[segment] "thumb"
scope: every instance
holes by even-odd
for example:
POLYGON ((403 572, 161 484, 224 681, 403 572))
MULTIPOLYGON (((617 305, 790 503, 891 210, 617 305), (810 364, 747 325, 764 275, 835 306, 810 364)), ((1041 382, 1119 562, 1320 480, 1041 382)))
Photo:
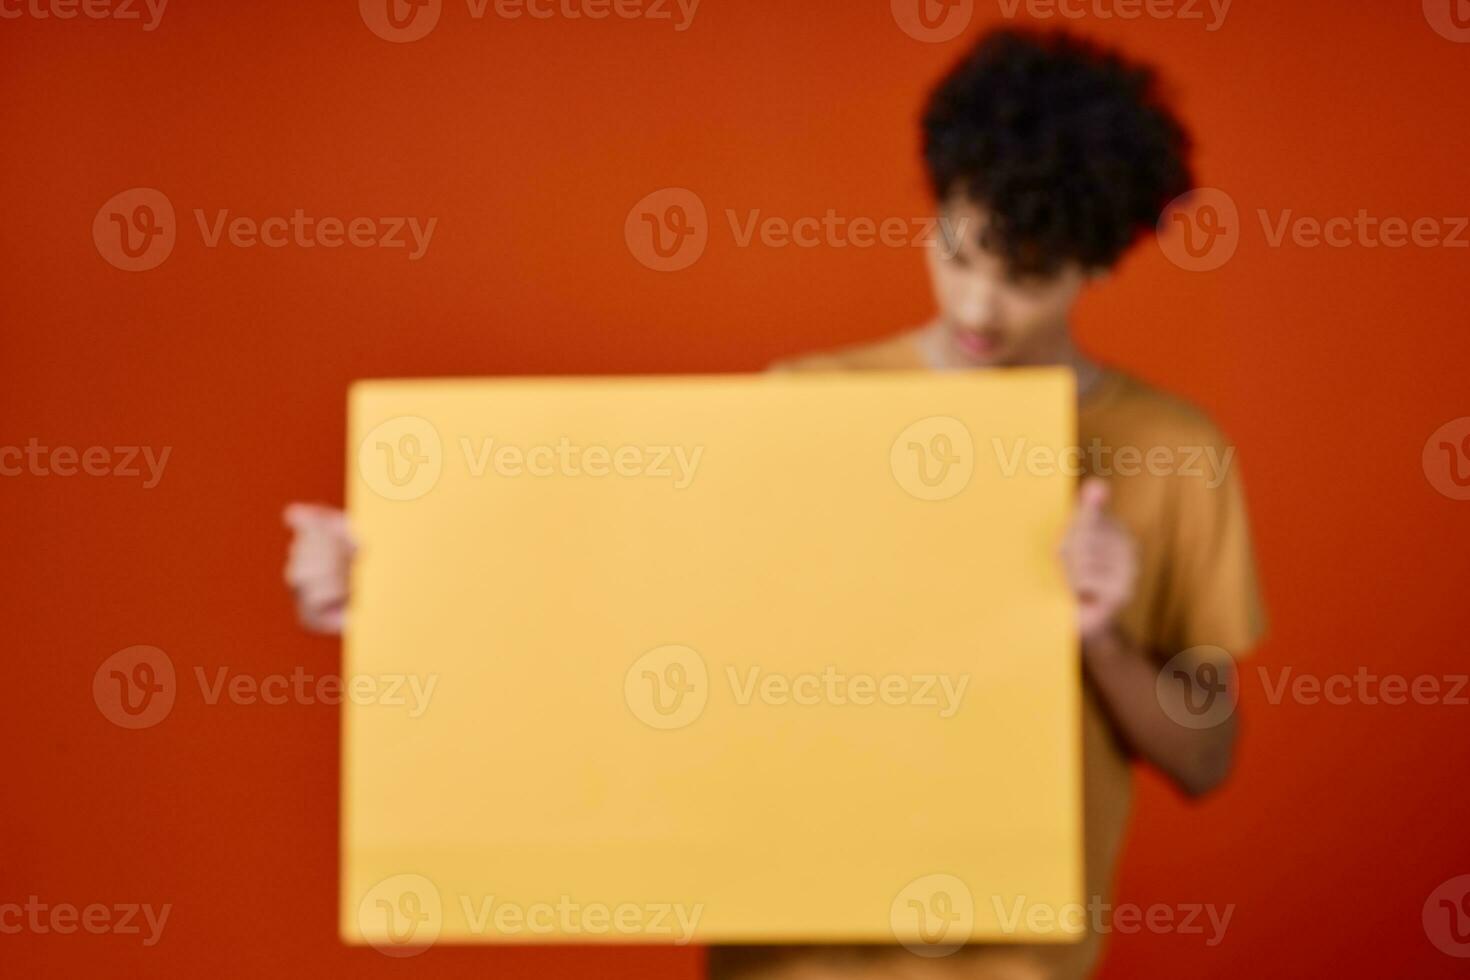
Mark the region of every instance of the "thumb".
POLYGON ((293 503, 286 506, 283 512, 284 523, 292 530, 298 532, 306 532, 320 530, 342 534, 347 533, 346 513, 336 508, 315 504, 293 503))
POLYGON ((1097 477, 1089 477, 1082 482, 1079 492, 1078 505, 1080 516, 1087 518, 1093 518, 1102 516, 1110 496, 1110 490, 1108 484, 1103 480, 1097 477))

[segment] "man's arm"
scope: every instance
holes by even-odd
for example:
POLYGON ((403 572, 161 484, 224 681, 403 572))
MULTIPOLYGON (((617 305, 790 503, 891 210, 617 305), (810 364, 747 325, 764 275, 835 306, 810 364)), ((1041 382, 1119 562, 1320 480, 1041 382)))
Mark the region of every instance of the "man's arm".
MULTIPOLYGON (((1192 798, 1212 791, 1226 778, 1232 766, 1237 723, 1233 712, 1220 723, 1194 728, 1173 719, 1190 717, 1189 705, 1200 700, 1193 688, 1199 678, 1187 671, 1178 672, 1185 684, 1159 684, 1157 662, 1122 633, 1116 625, 1117 614, 1132 600, 1137 572, 1136 545, 1128 531, 1105 511, 1110 490, 1104 482, 1092 477, 1080 487, 1078 509, 1061 548, 1061 559, 1079 603, 1079 628, 1085 669, 1101 696, 1107 714, 1128 748, 1161 770, 1192 798)), ((1230 687, 1205 694, 1233 698, 1234 663, 1215 664, 1215 675, 1230 687)))
MULTIPOLYGON (((1198 679, 1191 672, 1178 672, 1183 684, 1159 684, 1157 662, 1114 627, 1083 644, 1084 666, 1101 697, 1111 720, 1130 749, 1162 771, 1191 798, 1201 796, 1220 786, 1232 767, 1237 728, 1235 712, 1210 727, 1191 728, 1173 720, 1187 715, 1189 705, 1201 699, 1191 689, 1198 679)), ((1232 664, 1216 665, 1229 691, 1215 691, 1213 696, 1234 698, 1235 677, 1232 664)))

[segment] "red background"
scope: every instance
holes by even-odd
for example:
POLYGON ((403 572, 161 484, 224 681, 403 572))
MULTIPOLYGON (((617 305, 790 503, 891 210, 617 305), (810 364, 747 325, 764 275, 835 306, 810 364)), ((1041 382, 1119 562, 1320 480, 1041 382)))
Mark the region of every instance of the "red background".
MULTIPOLYGON (((365 376, 751 371, 779 356, 874 336, 921 321, 932 311, 920 253, 905 248, 736 248, 722 214, 918 216, 927 212, 915 123, 925 89, 1000 8, 981 3, 969 32, 947 44, 920 43, 897 28, 886 0, 704 0, 687 32, 662 21, 474 20, 453 0, 428 38, 390 45, 366 29, 353 3, 171 3, 158 29, 88 19, 0 21, 4 284, 0 444, 172 446, 164 479, 3 477, 6 799, 0 810, 0 901, 173 903, 161 944, 146 950, 135 936, 0 935, 0 974, 38 976, 190 974, 697 977, 700 950, 436 948, 409 962, 342 946, 336 937, 338 717, 333 706, 204 704, 193 668, 254 674, 336 671, 339 646, 297 629, 280 576, 286 538, 278 513, 288 499, 342 500, 345 386, 365 376), (265 217, 300 208, 312 215, 439 217, 428 255, 410 263, 402 250, 204 247, 192 209, 265 217), (180 671, 180 699, 165 722, 140 732, 114 727, 91 701, 92 673, 111 652, 140 642, 164 648, 180 671), (708 252, 690 270, 664 275, 637 264, 622 237, 632 203, 666 185, 694 189, 715 221, 708 252), (111 195, 137 185, 163 190, 179 214, 178 247, 157 270, 128 274, 104 262, 90 237, 94 214, 111 195)), ((1466 250, 1267 246, 1255 209, 1315 216, 1464 216, 1470 50, 1433 32, 1416 1, 1238 3, 1215 33, 1197 21, 1084 19, 1068 24, 1159 63, 1198 137, 1200 179, 1231 194, 1243 217, 1240 252, 1215 273, 1184 272, 1147 240, 1082 307, 1076 326, 1089 349, 1208 408, 1239 445, 1273 629, 1246 674, 1240 767, 1225 791, 1194 807, 1145 773, 1116 900, 1237 905, 1224 943, 1208 949, 1196 935, 1115 935, 1104 976, 1236 977, 1272 960, 1271 975, 1456 975, 1465 965, 1432 947, 1419 920, 1428 893, 1469 866, 1466 706, 1270 704, 1253 668, 1443 675, 1465 670, 1469 506, 1436 493, 1419 462, 1424 442, 1441 423, 1469 413, 1466 250)))

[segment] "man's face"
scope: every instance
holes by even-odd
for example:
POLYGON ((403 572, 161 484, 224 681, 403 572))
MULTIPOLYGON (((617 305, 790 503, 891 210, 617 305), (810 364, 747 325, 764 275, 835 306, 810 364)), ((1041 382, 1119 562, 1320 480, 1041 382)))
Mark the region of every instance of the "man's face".
POLYGON ((954 363, 967 366, 1005 366, 1054 363, 1066 340, 1069 314, 1089 275, 1074 262, 1045 277, 1012 275, 1002 258, 981 246, 988 219, 985 210, 957 195, 942 205, 938 246, 928 249, 928 261, 947 353, 954 363))

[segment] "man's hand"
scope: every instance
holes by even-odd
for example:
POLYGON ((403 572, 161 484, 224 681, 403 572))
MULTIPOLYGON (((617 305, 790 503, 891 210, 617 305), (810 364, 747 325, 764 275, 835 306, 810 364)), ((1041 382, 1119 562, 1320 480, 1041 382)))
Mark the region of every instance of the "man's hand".
MULTIPOLYGON (((1082 482, 1077 509, 1060 551, 1066 573, 1078 599, 1083 661, 1109 715, 1130 749, 1156 766, 1189 796, 1199 796, 1212 790, 1226 778, 1232 766, 1236 727, 1233 714, 1215 726, 1196 730, 1174 722, 1184 708, 1164 705, 1162 697, 1181 703, 1188 693, 1173 686, 1158 687, 1158 665, 1116 626, 1117 615, 1132 600, 1138 571, 1137 546, 1130 532, 1106 513, 1109 487, 1096 477, 1082 482)), ((1232 664, 1222 667, 1233 678, 1232 664)))
POLYGON ((1110 490, 1104 481, 1093 476, 1082 483, 1076 510, 1061 547, 1060 554, 1068 580, 1077 596, 1079 605, 1079 629, 1084 645, 1093 643, 1109 634, 1118 614, 1133 598, 1138 568, 1136 543, 1129 531, 1105 512, 1110 490))
POLYGON ((284 513, 285 524, 294 532, 284 573, 286 582, 293 592, 300 621, 308 629, 318 633, 335 634, 342 632, 348 596, 351 560, 356 550, 344 512, 326 506, 296 503, 288 506, 284 513))

